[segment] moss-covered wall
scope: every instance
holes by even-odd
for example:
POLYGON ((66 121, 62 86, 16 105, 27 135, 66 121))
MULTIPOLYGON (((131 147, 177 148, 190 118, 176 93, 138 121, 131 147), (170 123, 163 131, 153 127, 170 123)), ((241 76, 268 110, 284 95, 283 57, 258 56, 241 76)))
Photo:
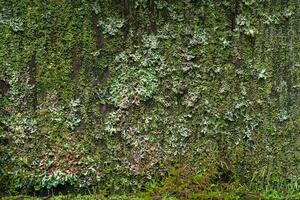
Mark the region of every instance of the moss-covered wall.
POLYGON ((4 194, 29 193, 51 190, 66 191, 106 190, 110 192, 118 192, 142 190, 148 183, 159 182, 175 168, 197 176, 205 176, 212 184, 224 184, 235 181, 258 190, 267 187, 285 188, 289 183, 298 183, 300 175, 299 160, 300 90, 300 4, 298 0, 188 0, 178 1, 156 0, 72 0, 0 0, 0 155, 0 191, 4 194))

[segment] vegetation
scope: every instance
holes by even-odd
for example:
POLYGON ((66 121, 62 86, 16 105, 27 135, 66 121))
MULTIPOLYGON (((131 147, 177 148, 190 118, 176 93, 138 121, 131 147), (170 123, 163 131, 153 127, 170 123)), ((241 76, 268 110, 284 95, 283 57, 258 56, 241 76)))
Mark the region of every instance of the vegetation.
POLYGON ((0 0, 0 197, 7 199, 36 199, 46 196, 56 199, 290 199, 300 199, 300 141, 299 137, 300 123, 300 5, 298 0, 186 0, 179 1, 163 0, 48 0, 0 0))

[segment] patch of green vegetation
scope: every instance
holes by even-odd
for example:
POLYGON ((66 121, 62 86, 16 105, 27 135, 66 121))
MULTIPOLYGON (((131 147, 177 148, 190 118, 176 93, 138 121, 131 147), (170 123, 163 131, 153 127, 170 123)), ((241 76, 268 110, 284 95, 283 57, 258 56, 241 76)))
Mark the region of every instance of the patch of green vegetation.
POLYGON ((142 101, 146 101, 153 97, 158 85, 158 81, 154 71, 153 70, 134 67, 128 67, 119 74, 112 82, 109 93, 108 101, 117 107, 126 108, 131 104, 135 104, 138 105, 142 101))
POLYGON ((299 7, 297 0, 281 1, 244 0, 202 1, 139 0, 135 1, 100 0, 54 1, 0 0, 0 195, 15 198, 28 198, 16 196, 30 194, 34 196, 53 195, 53 199, 106 199, 213 199, 299 199, 299 130, 300 126, 299 87, 299 7))

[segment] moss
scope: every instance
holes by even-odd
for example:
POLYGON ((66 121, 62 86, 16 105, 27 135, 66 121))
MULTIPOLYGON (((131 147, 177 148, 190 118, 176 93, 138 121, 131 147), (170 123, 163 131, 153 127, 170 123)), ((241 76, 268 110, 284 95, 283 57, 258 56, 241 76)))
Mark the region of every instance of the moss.
MULTIPOLYGON (((279 198, 283 196, 297 197, 299 190, 296 185, 299 181, 299 138, 299 94, 299 43, 298 39, 299 6, 296 0, 274 2, 253 0, 237 1, 181 1, 176 3, 166 0, 132 1, 50 1, 46 2, 22 0, 16 1, 0 0, 0 126, 0 181, 1 195, 56 193, 62 192, 85 193, 91 189, 106 191, 108 196, 120 193, 136 193, 137 198, 192 198, 253 198, 279 198), (175 166, 183 169, 172 169, 168 166, 175 166)), ((132 197, 125 194, 124 199, 132 197)))

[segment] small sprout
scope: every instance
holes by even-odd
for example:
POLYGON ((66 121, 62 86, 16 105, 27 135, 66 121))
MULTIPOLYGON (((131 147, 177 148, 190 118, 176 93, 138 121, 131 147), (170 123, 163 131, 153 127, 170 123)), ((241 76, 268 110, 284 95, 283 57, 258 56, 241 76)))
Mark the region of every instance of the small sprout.
POLYGON ((258 74, 258 79, 262 79, 266 80, 268 76, 267 76, 266 72, 267 74, 266 69, 261 69, 258 74))
POLYGON ((288 120, 289 117, 287 111, 282 111, 278 113, 278 118, 280 122, 284 122, 284 121, 288 120))
POLYGON ((248 36, 254 37, 258 32, 256 28, 247 28, 249 29, 245 29, 245 34, 248 36))

